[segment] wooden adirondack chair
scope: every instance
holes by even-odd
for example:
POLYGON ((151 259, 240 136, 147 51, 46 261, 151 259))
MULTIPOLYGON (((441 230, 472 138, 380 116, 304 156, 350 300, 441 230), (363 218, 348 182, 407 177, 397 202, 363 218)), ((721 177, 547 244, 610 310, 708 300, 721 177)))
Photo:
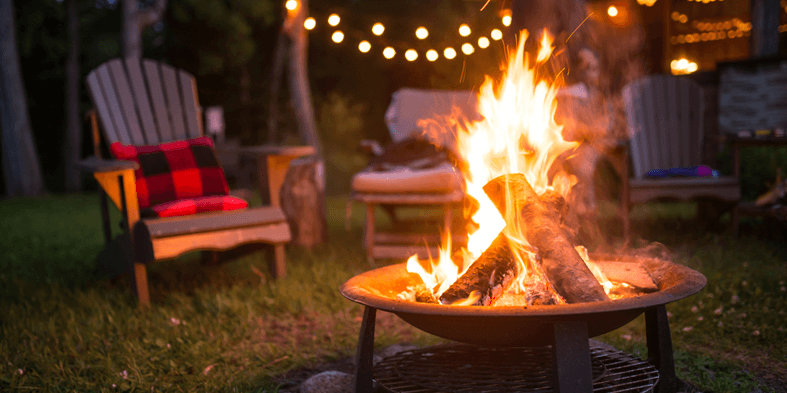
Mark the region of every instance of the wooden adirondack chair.
MULTIPOLYGON (((628 240, 630 226, 629 211, 632 205, 658 199, 687 200, 709 198, 727 202, 731 207, 740 200, 740 189, 737 177, 695 177, 647 178, 646 174, 653 169, 685 168, 702 165, 704 95, 701 87, 693 81, 684 77, 658 75, 645 77, 626 85, 623 90, 623 94, 628 123, 629 151, 633 168, 633 178, 629 178, 628 160, 624 155, 622 173, 623 183, 622 208, 624 235, 628 240)), ((736 213, 733 209, 733 230, 737 225, 736 213)))
MULTIPOLYGON (((454 212, 464 201, 463 181, 458 170, 447 162, 433 168, 412 170, 408 169, 380 172, 363 171, 353 176, 351 201, 366 204, 366 216, 364 230, 364 246, 370 263, 377 259, 405 259, 417 253, 420 258, 438 255, 437 246, 441 240, 440 232, 428 233, 412 231, 413 227, 423 227, 423 219, 415 222, 397 219, 396 208, 414 208, 441 209, 442 217, 440 228, 452 228, 454 212), (379 205, 393 220, 393 231, 383 231, 376 227, 375 210, 379 205), (424 247, 425 241, 432 246, 424 247)), ((405 140, 414 132, 419 132, 419 121, 451 115, 453 110, 459 110, 470 118, 477 116, 475 95, 472 91, 427 90, 404 88, 394 93, 385 118, 393 143, 405 140)), ((455 138, 448 132, 430 137, 434 144, 455 150, 455 138)), ((452 234, 453 245, 466 244, 466 234, 452 234)), ((383 151, 374 141, 363 141, 375 145, 371 150, 383 151)))
POLYGON ((187 72, 152 60, 126 59, 112 59, 90 72, 87 78, 87 87, 95 108, 89 114, 92 126, 96 156, 81 162, 79 168, 93 173, 101 187, 101 202, 105 236, 107 246, 100 256, 99 260, 124 260, 132 274, 134 289, 141 305, 149 304, 146 265, 151 262, 174 258, 187 252, 198 250, 227 250, 244 244, 261 243, 271 245, 273 258, 269 261, 274 278, 285 275, 284 243, 290 241, 290 230, 279 202, 279 190, 291 159, 315 153, 312 147, 291 147, 259 146, 239 149, 236 153, 257 156, 262 192, 270 194, 271 206, 222 212, 203 213, 187 216, 147 219, 140 219, 134 171, 139 166, 135 162, 100 159, 99 127, 106 143, 120 142, 133 145, 151 145, 203 136, 203 125, 194 77, 187 72), (123 214, 124 233, 113 240, 108 212, 107 195, 123 214))

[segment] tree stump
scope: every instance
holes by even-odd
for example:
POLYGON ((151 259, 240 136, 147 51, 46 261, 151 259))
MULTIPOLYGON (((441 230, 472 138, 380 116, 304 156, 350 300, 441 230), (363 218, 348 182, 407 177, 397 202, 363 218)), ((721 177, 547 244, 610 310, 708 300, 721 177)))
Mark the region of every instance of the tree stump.
POLYGON ((291 244, 311 248, 327 240, 327 227, 324 182, 324 165, 322 161, 311 159, 299 159, 292 162, 289 169, 280 192, 282 209, 286 215, 292 235, 291 244))

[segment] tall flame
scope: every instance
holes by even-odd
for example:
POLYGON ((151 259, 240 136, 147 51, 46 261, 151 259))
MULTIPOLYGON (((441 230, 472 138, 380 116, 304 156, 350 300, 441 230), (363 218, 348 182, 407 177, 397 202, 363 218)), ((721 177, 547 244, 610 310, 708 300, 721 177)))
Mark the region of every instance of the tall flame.
POLYGON ((408 262, 408 271, 419 274, 427 285, 438 296, 461 276, 503 230, 518 261, 519 271, 516 279, 521 289, 537 272, 534 264, 530 262, 533 257, 514 203, 510 203, 505 219, 481 188, 492 179, 505 174, 522 173, 537 194, 556 189, 565 194, 570 186, 568 177, 561 177, 554 186, 550 183, 549 169, 559 155, 578 146, 577 142, 567 142, 561 137, 562 127, 553 120, 557 105, 558 83, 539 78, 539 70, 549 59, 553 50, 552 39, 545 30, 534 64, 524 48, 528 36, 527 31, 522 31, 516 53, 510 58, 504 78, 498 83, 488 76, 478 92, 478 111, 484 119, 461 126, 457 136, 458 149, 466 164, 464 174, 467 194, 479 202, 478 209, 471 218, 479 228, 469 235, 467 247, 457 262, 451 260, 450 252, 442 251, 440 261, 431 261, 431 271, 427 272, 416 259, 408 262))

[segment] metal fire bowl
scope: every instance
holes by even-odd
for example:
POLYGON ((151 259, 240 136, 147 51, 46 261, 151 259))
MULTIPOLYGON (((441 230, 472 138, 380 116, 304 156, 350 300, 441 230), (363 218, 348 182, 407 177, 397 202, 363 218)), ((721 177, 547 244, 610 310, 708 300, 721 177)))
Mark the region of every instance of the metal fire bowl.
POLYGON ((601 335, 616 329, 628 323, 644 312, 648 308, 673 302, 697 293, 706 285, 707 281, 702 274, 687 267, 659 259, 601 254, 593 254, 590 258, 596 261, 615 262, 625 264, 639 264, 647 270, 659 288, 656 292, 623 299, 589 303, 525 307, 521 306, 491 307, 469 306, 449 306, 397 300, 396 296, 409 286, 422 284, 419 275, 407 272, 404 263, 380 268, 357 275, 343 284, 340 289, 343 296, 357 303, 393 313, 412 325, 431 334, 454 341, 477 345, 504 347, 529 347, 551 345, 554 337, 554 323, 562 321, 586 321, 589 338, 601 335))

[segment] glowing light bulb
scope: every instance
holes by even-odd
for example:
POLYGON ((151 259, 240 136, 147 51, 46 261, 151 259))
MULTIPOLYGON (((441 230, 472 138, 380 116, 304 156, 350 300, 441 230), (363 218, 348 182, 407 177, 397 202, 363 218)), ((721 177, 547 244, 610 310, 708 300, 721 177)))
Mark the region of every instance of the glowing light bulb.
POLYGON ((372 32, 376 35, 379 36, 384 33, 385 27, 380 23, 375 23, 372 28, 372 32))
POLYGON ((314 18, 310 17, 304 21, 304 26, 307 30, 311 30, 315 28, 316 24, 316 20, 314 18))
POLYGON ((478 40, 478 46, 481 48, 487 48, 490 44, 490 42, 488 38, 484 37, 480 37, 478 40))
POLYGON ((502 24, 505 26, 510 26, 512 21, 512 17, 510 15, 506 15, 502 17, 502 24))
POLYGON ((438 56, 439 56, 436 50, 431 49, 426 52, 426 57, 428 61, 433 61, 437 60, 438 56))
POLYGON ((331 38, 335 43, 339 43, 343 41, 344 37, 344 36, 343 32, 337 30, 333 33, 331 38))
POLYGON ((340 22, 341 18, 336 14, 334 13, 329 16, 328 21, 329 25, 333 26, 337 26, 340 22))
POLYGON ((469 55, 473 53, 474 52, 474 48, 471 44, 467 43, 464 43, 461 48, 462 52, 466 55, 469 55))
POLYGON ((383 54, 386 59, 390 59, 394 57, 396 53, 396 51, 391 47, 387 47, 383 50, 383 54))
POLYGON ((405 53, 405 58, 409 61, 413 61, 417 59, 418 57, 418 53, 413 49, 408 49, 405 53))
POLYGON ((607 12, 610 17, 614 17, 618 15, 618 9, 614 6, 610 6, 607 11, 607 12))
POLYGON ((427 38, 429 34, 427 29, 424 27, 419 27, 418 29, 417 27, 415 34, 418 39, 423 39, 427 38))
POLYGON ((677 68, 681 69, 685 69, 688 67, 689 63, 687 59, 686 58, 682 58, 678 60, 677 64, 677 68))
POLYGON ((468 36, 471 34, 471 30, 469 26, 466 24, 462 24, 459 28, 459 34, 464 37, 468 36))
POLYGON ((360 42, 358 47, 360 51, 360 52, 365 53, 369 52, 370 48, 371 50, 371 45, 367 40, 366 42, 365 40, 360 42))
POLYGON ((697 71, 698 67, 698 65, 694 62, 692 62, 688 65, 687 70, 689 73, 693 73, 693 72, 697 71))
POLYGON ((448 59, 452 59, 456 57, 457 54, 455 50, 451 47, 447 47, 444 51, 443 56, 448 59))
POLYGON ((491 38, 494 40, 501 40, 503 36, 502 32, 498 29, 493 29, 490 34, 491 38))
POLYGON ((288 0, 285 5, 286 8, 291 11, 295 10, 298 6, 298 2, 295 0, 288 0))

